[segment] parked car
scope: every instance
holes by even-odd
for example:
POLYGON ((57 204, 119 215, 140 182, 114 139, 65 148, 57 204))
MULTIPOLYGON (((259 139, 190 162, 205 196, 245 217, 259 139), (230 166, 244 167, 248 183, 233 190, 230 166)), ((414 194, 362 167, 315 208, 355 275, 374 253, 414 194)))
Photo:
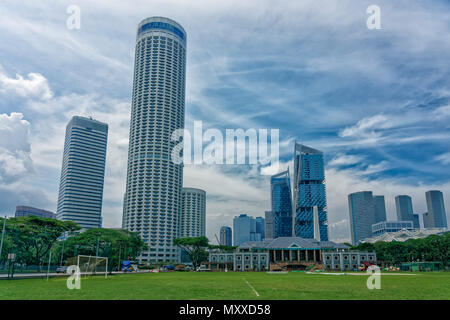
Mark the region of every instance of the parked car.
POLYGON ((57 274, 60 273, 67 273, 67 267, 65 266, 60 266, 56 268, 56 272, 57 274))
POLYGON ((204 265, 201 265, 201 266, 197 268, 197 272, 207 272, 212 270, 206 267, 208 266, 204 265))

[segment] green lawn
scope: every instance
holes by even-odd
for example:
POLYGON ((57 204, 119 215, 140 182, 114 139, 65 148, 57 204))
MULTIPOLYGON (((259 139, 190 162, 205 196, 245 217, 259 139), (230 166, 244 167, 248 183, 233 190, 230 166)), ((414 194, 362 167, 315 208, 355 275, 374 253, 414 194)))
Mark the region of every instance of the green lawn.
POLYGON ((80 290, 67 290, 65 277, 46 279, 0 280, 0 299, 446 299, 450 299, 450 273, 418 273, 414 276, 398 275, 387 275, 381 277, 381 290, 368 290, 366 286, 367 276, 310 274, 302 273, 279 274, 227 272, 229 273, 196 273, 170 272, 168 273, 122 274, 110 276, 106 279, 100 276, 82 278, 80 290))

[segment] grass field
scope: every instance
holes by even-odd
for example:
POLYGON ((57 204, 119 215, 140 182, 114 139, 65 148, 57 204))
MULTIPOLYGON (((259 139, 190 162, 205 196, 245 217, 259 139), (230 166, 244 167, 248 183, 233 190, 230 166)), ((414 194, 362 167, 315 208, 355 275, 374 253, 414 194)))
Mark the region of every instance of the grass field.
POLYGON ((135 299, 241 299, 397 299, 450 299, 450 273, 420 273, 408 276, 404 274, 397 275, 389 274, 381 277, 381 290, 368 290, 366 286, 367 275, 332 275, 297 273, 279 274, 228 272, 230 273, 195 273, 171 272, 166 273, 120 274, 109 276, 107 280, 101 276, 82 278, 80 290, 67 290, 65 277, 51 278, 48 282, 44 279, 0 280, 0 299, 135 299))

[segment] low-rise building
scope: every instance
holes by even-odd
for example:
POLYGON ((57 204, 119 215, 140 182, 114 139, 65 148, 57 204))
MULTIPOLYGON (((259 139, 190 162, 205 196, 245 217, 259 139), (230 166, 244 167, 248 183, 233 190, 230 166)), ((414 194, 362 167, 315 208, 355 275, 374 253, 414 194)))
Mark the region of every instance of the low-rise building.
POLYGON ((399 231, 405 229, 403 230, 408 230, 413 231, 414 229, 414 225, 413 221, 381 221, 383 222, 379 222, 372 225, 372 236, 377 236, 381 235, 385 233, 390 233, 399 231))
POLYGON ((362 265, 366 262, 371 264, 375 264, 377 260, 375 252, 344 251, 336 251, 332 252, 323 252, 323 261, 324 269, 329 270, 356 270, 362 265))
POLYGON ((56 219, 56 214, 50 211, 37 208, 28 206, 17 206, 16 209, 15 213, 15 217, 20 217, 35 216, 39 217, 44 218, 56 219))
POLYGON ((274 239, 268 239, 261 241, 249 241, 242 244, 232 253, 214 252, 210 252, 208 264, 213 271, 221 271, 226 269, 236 271, 253 271, 276 270, 303 270, 309 267, 317 266, 321 268, 323 261, 323 256, 324 252, 340 250, 348 250, 348 246, 328 241, 319 241, 312 239, 307 239, 296 237, 282 237, 274 239))

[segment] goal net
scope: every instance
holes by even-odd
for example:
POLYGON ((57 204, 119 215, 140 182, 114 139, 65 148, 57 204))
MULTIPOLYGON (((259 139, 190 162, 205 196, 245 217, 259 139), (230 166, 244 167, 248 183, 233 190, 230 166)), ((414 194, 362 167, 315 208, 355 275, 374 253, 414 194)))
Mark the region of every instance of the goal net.
POLYGON ((77 255, 77 265, 79 268, 81 275, 86 275, 84 276, 95 274, 104 274, 107 278, 108 268, 108 257, 91 256, 81 255, 77 255))

